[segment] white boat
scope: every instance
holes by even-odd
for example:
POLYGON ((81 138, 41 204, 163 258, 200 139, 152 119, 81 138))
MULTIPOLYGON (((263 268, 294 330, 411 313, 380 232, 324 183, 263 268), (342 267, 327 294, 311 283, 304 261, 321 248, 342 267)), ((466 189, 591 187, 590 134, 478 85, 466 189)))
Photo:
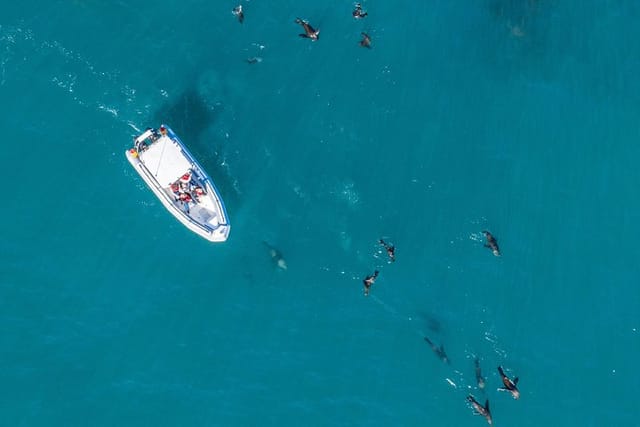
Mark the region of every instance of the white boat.
POLYGON ((134 147, 126 152, 126 157, 145 182, 170 213, 190 230, 212 242, 225 242, 229 236, 230 226, 223 201, 212 180, 171 129, 165 125, 161 125, 159 129, 148 129, 134 140, 134 147))

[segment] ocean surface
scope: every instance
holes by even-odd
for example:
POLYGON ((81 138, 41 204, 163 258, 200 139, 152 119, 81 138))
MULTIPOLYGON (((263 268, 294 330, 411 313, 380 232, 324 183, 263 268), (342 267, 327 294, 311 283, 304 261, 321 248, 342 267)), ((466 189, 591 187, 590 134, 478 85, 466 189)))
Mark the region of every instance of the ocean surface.
POLYGON ((363 1, 366 19, 353 20, 351 0, 245 0, 242 25, 231 13, 234 1, 30 0, 3 4, 0 19, 0 118, 4 194, 0 216, 0 426, 487 426, 464 401, 469 392, 482 402, 489 398, 495 426, 639 426, 640 346, 640 166, 640 2, 633 0, 505 0, 363 1), (141 129, 170 125, 214 178, 227 206, 232 226, 228 242, 214 245, 190 232, 165 211, 123 156, 141 129), (519 381, 520 400, 499 391, 498 364, 519 381), (321 30, 317 43, 299 37, 298 16, 321 30), (281 250, 289 269, 276 268, 263 241, 281 250), (502 257, 483 247, 485 229, 497 237, 502 257), (396 246, 396 261, 391 264, 377 241, 381 236, 396 246), (422 338, 445 347, 451 365, 441 362, 422 338), (380 270, 369 297, 363 297, 362 278, 380 270), (488 387, 477 388, 473 359, 478 356, 488 387), (360 32, 371 35, 371 50, 359 47, 360 32))

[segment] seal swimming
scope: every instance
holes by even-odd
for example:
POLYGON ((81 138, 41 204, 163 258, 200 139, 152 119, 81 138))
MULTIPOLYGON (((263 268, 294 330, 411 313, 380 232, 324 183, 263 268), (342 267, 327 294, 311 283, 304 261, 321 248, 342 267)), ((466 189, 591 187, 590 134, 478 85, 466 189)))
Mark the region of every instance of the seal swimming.
POLYGON ((490 248, 495 256, 501 256, 497 240, 495 238, 490 232, 485 230, 486 231, 482 231, 482 232, 485 236, 488 242, 484 244, 484 247, 490 248))
POLYGON ((242 24, 244 20, 244 14, 243 10, 242 5, 239 5, 233 9, 232 12, 233 15, 237 16, 239 23, 241 23, 242 24))
POLYGON ((367 33, 363 32, 361 34, 363 38, 362 39, 359 43, 361 47, 369 48, 370 50, 371 46, 371 39, 369 35, 367 33))
POLYGON ((431 348, 432 351, 444 362, 448 364, 450 364, 450 362, 444 349, 443 345, 437 346, 427 337, 424 337, 424 340, 428 343, 431 348))
POLYGON ((312 40, 313 41, 315 41, 319 39, 319 30, 315 30, 306 20, 302 20, 301 18, 296 18, 295 23, 300 24, 303 28, 305 32, 304 34, 299 34, 300 37, 304 38, 308 38, 312 40))
POLYGON ((287 270, 287 264, 285 260, 280 251, 265 241, 263 241, 263 243, 267 248, 271 257, 272 260, 277 267, 283 270, 287 270))
POLYGON ((498 371, 502 379, 504 386, 498 389, 500 391, 507 391, 511 393, 514 399, 519 399, 520 393, 517 387, 517 384, 520 378, 516 377, 512 380, 505 374, 502 367, 498 365, 498 371))
POLYGON ((383 246, 389 257, 391 262, 395 262, 395 246, 388 243, 381 238, 380 240, 379 238, 379 243, 383 246))
POLYGON ((363 279, 364 291, 364 296, 368 296, 369 294, 370 288, 374 283, 378 276, 379 272, 378 270, 375 270, 373 274, 371 275, 366 276, 364 280, 363 279))
POLYGON ((475 371, 475 375, 478 386, 480 389, 484 389, 485 385, 485 381, 482 375, 479 360, 476 356, 474 359, 475 371))
POLYGON ((244 60, 249 64, 254 64, 262 62, 262 57, 251 57, 244 60))
POLYGON ((355 19, 361 19, 367 16, 369 12, 364 12, 360 3, 355 3, 354 5, 355 9, 353 10, 352 15, 355 19))
POLYGON ((484 416, 487 421, 489 425, 492 425, 492 418, 489 406, 489 402, 487 398, 484 407, 477 401, 473 395, 469 394, 466 399, 471 405, 476 415, 480 415, 484 416))

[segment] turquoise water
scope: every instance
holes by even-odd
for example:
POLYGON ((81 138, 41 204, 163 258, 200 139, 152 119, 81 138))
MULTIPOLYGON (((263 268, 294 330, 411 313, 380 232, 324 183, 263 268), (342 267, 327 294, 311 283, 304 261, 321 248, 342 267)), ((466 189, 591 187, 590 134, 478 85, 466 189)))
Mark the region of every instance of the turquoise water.
POLYGON ((351 19, 351 1, 246 1, 242 26, 230 13, 236 2, 125 2, 80 0, 5 4, 0 22, 0 125, 3 130, 2 160, 6 189, 0 224, 0 385, 0 426, 134 425, 253 426, 261 425, 480 426, 486 421, 473 415, 463 400, 468 393, 490 400, 495 425, 640 426, 636 397, 640 335, 638 158, 640 74, 640 4, 635 1, 505 0, 398 2, 365 1, 366 20, 351 19), (229 242, 213 245, 189 232, 164 210, 123 157, 137 130, 167 122, 208 169, 223 194, 232 225, 229 242), (515 401, 499 391, 498 363, 520 379, 521 400, 515 401), (322 30, 318 43, 298 38, 296 15, 322 30), (481 230, 490 229, 498 239, 504 256, 497 258, 482 246, 481 230), (263 240, 282 250, 289 267, 285 272, 273 267, 263 240), (389 265, 376 242, 382 235, 397 245, 397 262, 389 265), (423 341, 425 335, 445 346, 452 366, 442 364, 423 341), (476 388, 473 356, 479 356, 488 384, 485 394, 476 388), (363 298, 361 280, 377 268, 381 272, 369 298, 363 298), (372 50, 358 47, 361 30, 372 34, 372 50), (248 57, 262 57, 260 64, 246 64, 248 57))

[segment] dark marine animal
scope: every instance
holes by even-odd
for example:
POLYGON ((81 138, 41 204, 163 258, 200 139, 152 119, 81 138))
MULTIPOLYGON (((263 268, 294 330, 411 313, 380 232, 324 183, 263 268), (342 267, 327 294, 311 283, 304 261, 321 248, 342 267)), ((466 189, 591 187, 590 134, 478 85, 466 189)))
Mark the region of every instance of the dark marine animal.
POLYGON ((242 24, 244 20, 244 14, 243 10, 242 5, 238 5, 232 10, 232 14, 236 16, 237 16, 239 23, 241 23, 242 24))
POLYGON ((443 345, 437 346, 427 337, 424 337, 425 342, 427 342, 433 352, 444 362, 448 364, 450 364, 449 358, 448 357, 444 349, 443 345))
POLYGON ((352 16, 356 19, 361 19, 367 16, 369 12, 364 12, 360 3, 355 3, 354 7, 356 8, 352 11, 352 16))
POLYGON ((360 43, 359 43, 361 47, 369 48, 370 50, 371 46, 371 39, 369 35, 367 33, 363 32, 361 34, 363 38, 361 39, 360 43))
POLYGON ((490 410, 488 398, 483 406, 477 401, 473 395, 469 394, 466 399, 471 405, 476 415, 482 415, 487 421, 489 425, 492 425, 492 418, 490 410))
POLYGON ((501 253, 499 248, 498 243, 494 236, 488 231, 487 232, 486 230, 481 232, 485 235, 487 241, 488 242, 484 244, 484 247, 490 248, 495 256, 501 256, 501 253))
POLYGON ((313 28, 306 20, 302 20, 301 18, 296 18, 295 23, 300 24, 303 28, 305 32, 303 33, 305 34, 299 34, 300 37, 304 38, 308 38, 314 41, 318 40, 320 31, 313 28))
POLYGON ((379 239, 379 243, 383 246, 389 257, 391 262, 395 262, 395 246, 390 244, 386 242, 382 239, 379 239))
POLYGON ((485 389, 485 380, 482 375, 479 360, 476 356, 474 359, 475 371, 475 375, 478 387, 481 389, 485 389))
POLYGON ((498 371, 501 377, 504 387, 497 389, 500 391, 507 391, 511 393, 514 399, 519 399, 520 393, 517 387, 517 384, 520 378, 516 377, 512 380, 505 374, 502 367, 498 365, 498 371))
POLYGON ((373 274, 371 275, 366 276, 364 280, 363 279, 364 291, 364 295, 368 297, 370 290, 370 288, 374 283, 378 276, 379 272, 378 270, 375 270, 373 274))
POLYGON ((276 267, 283 270, 287 270, 287 264, 281 252, 277 249, 265 241, 263 243, 267 248, 270 256, 272 260, 276 267))

